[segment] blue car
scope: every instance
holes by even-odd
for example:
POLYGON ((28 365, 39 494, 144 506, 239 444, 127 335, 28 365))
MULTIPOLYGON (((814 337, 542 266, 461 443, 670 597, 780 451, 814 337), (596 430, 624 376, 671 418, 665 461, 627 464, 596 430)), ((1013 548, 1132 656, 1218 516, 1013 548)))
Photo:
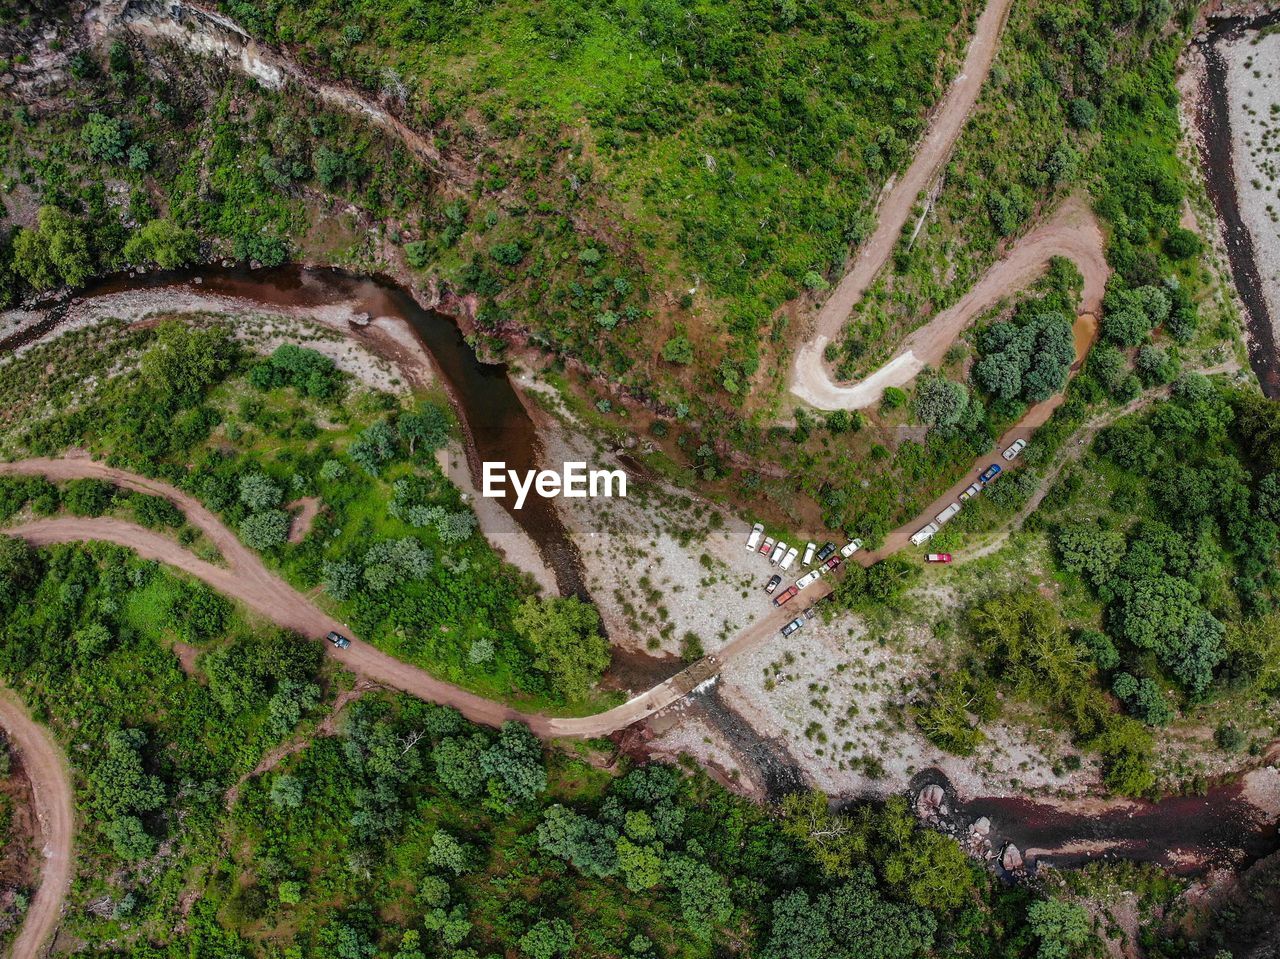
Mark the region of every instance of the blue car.
POLYGON ((983 483, 993 480, 1001 471, 1001 467, 996 464, 992 464, 981 474, 980 479, 983 483))

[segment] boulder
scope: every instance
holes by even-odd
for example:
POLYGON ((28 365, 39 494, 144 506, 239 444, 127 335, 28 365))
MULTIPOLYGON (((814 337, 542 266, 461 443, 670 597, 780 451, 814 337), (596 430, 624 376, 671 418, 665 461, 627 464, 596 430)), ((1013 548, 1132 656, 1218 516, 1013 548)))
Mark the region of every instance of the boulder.
POLYGON ((970 825, 969 830, 972 835, 980 837, 984 837, 989 834, 991 826, 990 820, 984 816, 975 821, 970 825))
POLYGON ((1001 864, 1006 871, 1013 872, 1022 869, 1024 865, 1023 857, 1016 845, 1009 843, 1004 848, 1001 859, 1001 864))
POLYGON ((939 784, 932 784, 923 788, 917 796, 916 805, 917 814, 921 819, 928 820, 936 819, 945 813, 945 791, 939 784))
POLYGON ((352 315, 350 322, 355 325, 362 327, 366 326, 371 322, 370 314, 366 312, 362 312, 352 315))

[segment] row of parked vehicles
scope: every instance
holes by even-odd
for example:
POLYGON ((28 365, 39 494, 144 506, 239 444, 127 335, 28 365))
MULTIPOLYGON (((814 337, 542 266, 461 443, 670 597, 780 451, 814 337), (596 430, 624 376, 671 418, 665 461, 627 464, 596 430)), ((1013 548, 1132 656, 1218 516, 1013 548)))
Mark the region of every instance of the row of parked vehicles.
MULTIPOLYGON (((968 486, 959 496, 958 501, 950 504, 944 509, 929 523, 912 535, 911 539, 912 545, 922 545, 940 531, 941 527, 959 513, 964 503, 980 494, 987 484, 995 480, 1003 470, 999 464, 992 464, 981 473, 977 481, 968 486)), ((1002 454, 1005 461, 1013 461, 1028 445, 1024 439, 1017 439, 1002 454)), ((931 554, 927 558, 929 562, 947 563, 951 561, 950 554, 931 554)))
MULTIPOLYGON (((816 563, 813 569, 799 577, 794 584, 786 588, 772 599, 774 607, 780 607, 791 601, 805 588, 836 569, 862 546, 862 540, 854 539, 839 550, 834 542, 826 542, 820 548, 813 542, 807 543, 801 563, 804 568, 816 563)), ((756 523, 749 534, 746 544, 747 551, 755 551, 768 556, 771 563, 785 571, 791 566, 799 552, 797 547, 788 547, 786 543, 764 536, 764 524, 756 523)), ((800 615, 782 627, 783 636, 790 636, 806 623, 806 615, 800 615)), ((780 572, 770 577, 765 586, 765 593, 772 595, 782 583, 783 577, 780 572)))

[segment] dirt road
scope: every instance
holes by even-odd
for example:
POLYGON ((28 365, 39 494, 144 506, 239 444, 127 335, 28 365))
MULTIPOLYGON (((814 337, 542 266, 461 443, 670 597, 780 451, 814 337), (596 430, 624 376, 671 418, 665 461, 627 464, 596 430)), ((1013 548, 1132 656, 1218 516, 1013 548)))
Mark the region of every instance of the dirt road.
POLYGON ((813 382, 815 370, 824 371, 823 350, 839 333, 849 315, 889 259, 920 193, 925 190, 946 162, 990 71, 1013 0, 990 0, 978 20, 962 69, 938 106, 913 160, 901 177, 888 188, 877 209, 877 226, 869 239, 859 249, 853 264, 822 307, 815 321, 815 337, 799 349, 794 362, 792 391, 814 403, 800 391, 813 382))
POLYGON ((841 387, 833 380, 823 360, 823 351, 831 335, 820 334, 799 351, 793 372, 792 393, 819 409, 861 409, 878 403, 887 386, 904 387, 927 366, 939 366, 953 342, 975 319, 1005 298, 1029 286, 1044 272, 1053 256, 1063 256, 1074 262, 1084 277, 1081 311, 1098 315, 1110 270, 1105 258, 1105 239, 1098 221, 1082 196, 1071 196, 1044 222, 1021 239, 956 303, 908 336, 898 353, 883 366, 858 383, 841 387))
MULTIPOLYGON (((352 638, 351 648, 342 651, 326 644, 326 650, 347 668, 369 681, 456 708, 474 722, 495 726, 511 718, 524 722, 539 736, 584 738, 608 734, 648 717, 684 697, 695 684, 717 673, 724 662, 767 640, 804 608, 799 600, 773 611, 744 630, 721 651, 621 705, 589 717, 559 718, 521 712, 436 678, 357 639, 347 625, 334 619, 269 569, 255 552, 243 545, 221 520, 188 494, 168 484, 114 468, 82 456, 62 459, 34 459, 0 465, 0 474, 38 474, 57 481, 92 477, 166 498, 215 543, 228 565, 220 566, 201 560, 174 540, 130 522, 110 517, 57 517, 34 520, 2 531, 38 545, 93 540, 114 543, 193 575, 225 595, 233 597, 267 619, 304 636, 320 637, 333 629, 352 638)), ((830 590, 821 582, 801 595, 810 604, 830 590)))
POLYGON ((57 926, 72 874, 75 820, 71 779, 61 750, 48 731, 33 720, 26 709, 10 690, 0 687, 0 722, 21 759, 32 787, 34 801, 43 839, 41 883, 32 900, 12 948, 11 959, 38 959, 57 926))

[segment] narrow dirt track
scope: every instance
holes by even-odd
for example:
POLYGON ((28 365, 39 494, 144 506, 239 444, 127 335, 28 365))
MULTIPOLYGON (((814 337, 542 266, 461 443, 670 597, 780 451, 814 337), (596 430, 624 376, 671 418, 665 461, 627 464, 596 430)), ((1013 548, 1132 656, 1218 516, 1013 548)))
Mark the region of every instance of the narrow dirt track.
POLYGON ((858 250, 855 261, 815 317, 815 337, 801 347, 794 361, 792 391, 807 399, 799 390, 811 381, 813 368, 824 371, 823 350, 839 333, 853 308, 861 299, 891 255, 918 198, 945 164, 978 98, 993 63, 1013 0, 990 0, 978 20, 961 70, 938 106, 910 166, 883 196, 877 210, 877 226, 869 239, 858 250))
POLYGON ((25 707, 10 690, 0 687, 0 723, 20 757, 32 787, 34 804, 43 839, 41 883, 32 900, 10 953, 11 959, 36 959, 41 956, 60 919, 62 905, 71 882, 75 828, 73 793, 69 771, 61 750, 47 729, 35 722, 25 707))

